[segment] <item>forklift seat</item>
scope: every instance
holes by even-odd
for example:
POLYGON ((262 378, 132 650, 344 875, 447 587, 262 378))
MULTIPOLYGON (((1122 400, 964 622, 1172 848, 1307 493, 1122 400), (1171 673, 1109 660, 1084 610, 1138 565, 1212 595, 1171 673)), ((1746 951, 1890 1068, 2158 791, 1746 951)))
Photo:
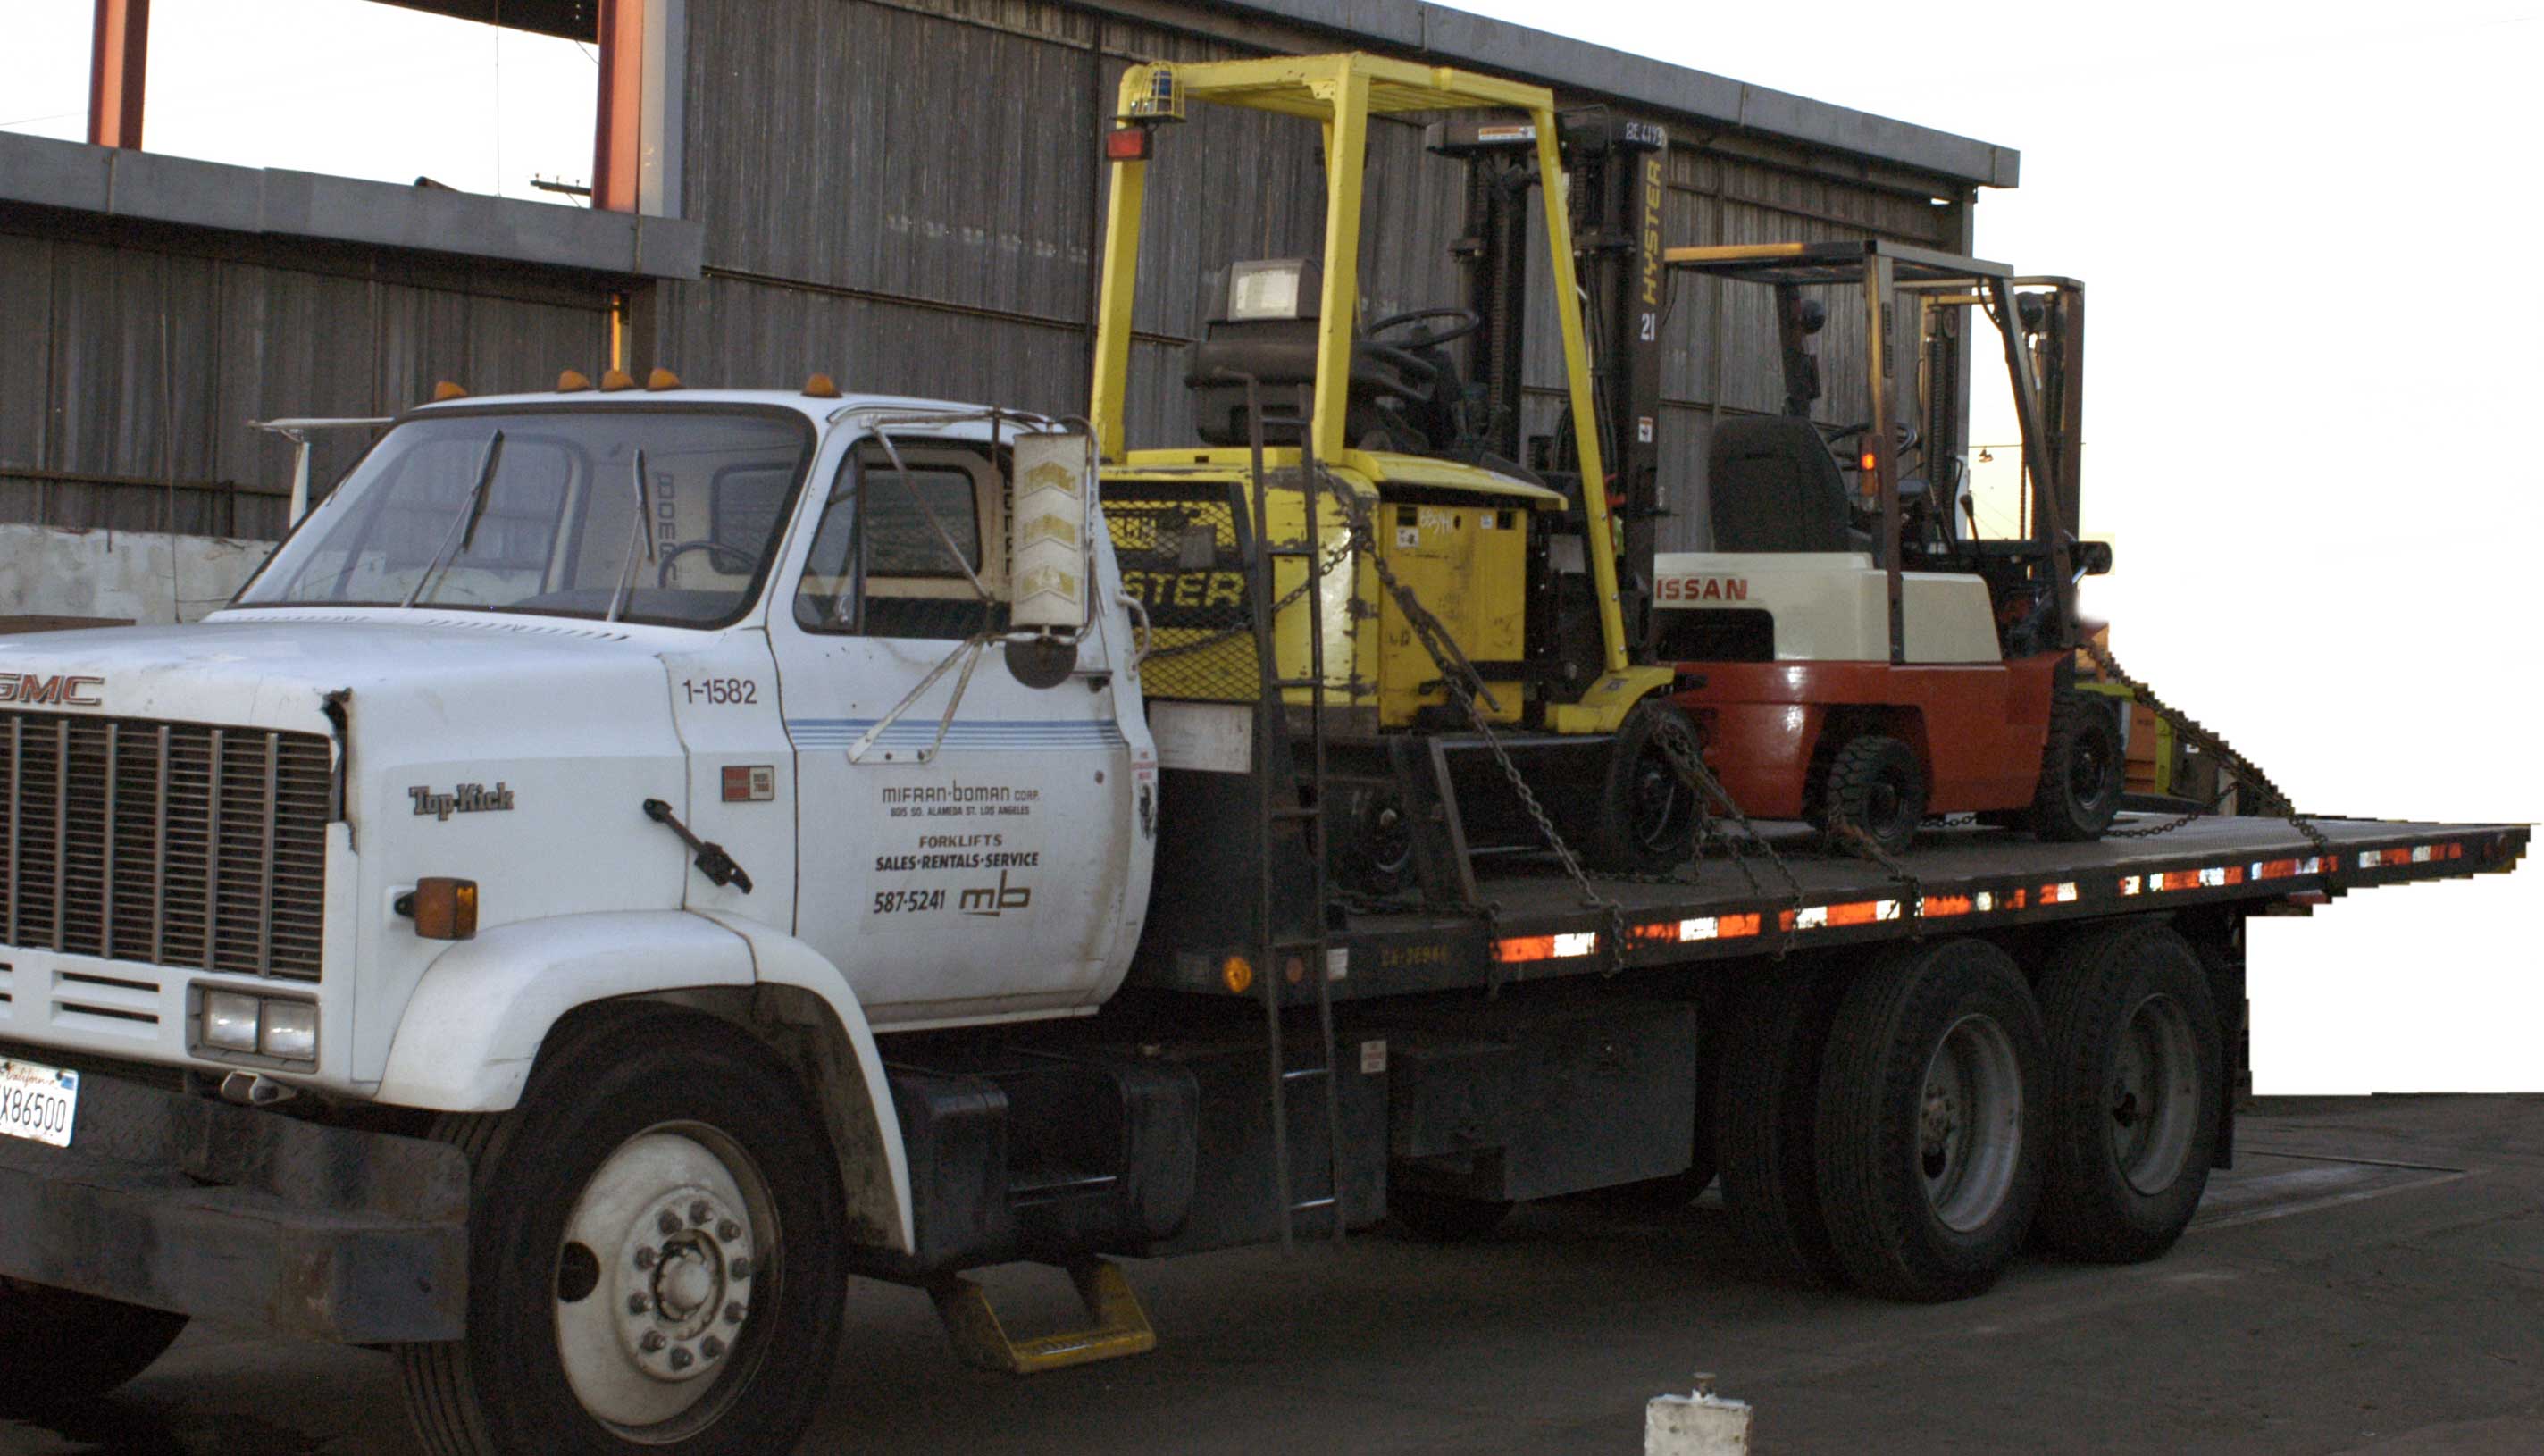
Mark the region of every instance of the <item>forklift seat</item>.
POLYGON ((1868 539, 1853 528, 1849 494, 1838 466, 1815 427, 1806 419, 1779 416, 1723 419, 1715 428, 1709 454, 1708 484, 1713 551, 1731 553, 1846 552, 1868 549, 1868 539))

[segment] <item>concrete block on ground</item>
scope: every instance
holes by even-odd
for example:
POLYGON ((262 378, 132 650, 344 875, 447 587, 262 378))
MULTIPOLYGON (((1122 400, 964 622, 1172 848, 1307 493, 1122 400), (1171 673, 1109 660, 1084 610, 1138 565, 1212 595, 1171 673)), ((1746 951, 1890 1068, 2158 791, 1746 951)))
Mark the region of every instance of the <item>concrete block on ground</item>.
POLYGON ((1700 1376, 1694 1393, 1688 1396, 1660 1396, 1647 1404, 1645 1456, 1746 1456, 1750 1449, 1749 1438, 1752 1409, 1746 1402, 1717 1397, 1712 1391, 1710 1377, 1700 1376))

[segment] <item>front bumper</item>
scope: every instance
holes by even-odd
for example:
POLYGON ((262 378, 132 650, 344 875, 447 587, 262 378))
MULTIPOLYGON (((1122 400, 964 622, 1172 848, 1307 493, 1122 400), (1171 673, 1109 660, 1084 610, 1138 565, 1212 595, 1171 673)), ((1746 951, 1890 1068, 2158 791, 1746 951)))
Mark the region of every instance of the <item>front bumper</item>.
POLYGON ((464 1332, 469 1166, 457 1148, 422 1139, 331 1127, 83 1071, 72 1147, 58 1148, 13 1138, 0 1139, 0 1275, 295 1336, 356 1343, 457 1339, 464 1332))

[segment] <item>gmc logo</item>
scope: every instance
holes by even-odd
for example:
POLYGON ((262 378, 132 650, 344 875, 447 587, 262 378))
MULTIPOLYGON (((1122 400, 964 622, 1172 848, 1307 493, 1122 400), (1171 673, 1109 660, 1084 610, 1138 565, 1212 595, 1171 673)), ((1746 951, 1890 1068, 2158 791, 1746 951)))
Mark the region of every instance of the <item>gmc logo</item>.
POLYGON ((103 705, 96 689, 102 688, 105 679, 93 676, 59 676, 40 678, 32 675, 0 674, 0 702, 42 706, 55 705, 94 707, 103 705))

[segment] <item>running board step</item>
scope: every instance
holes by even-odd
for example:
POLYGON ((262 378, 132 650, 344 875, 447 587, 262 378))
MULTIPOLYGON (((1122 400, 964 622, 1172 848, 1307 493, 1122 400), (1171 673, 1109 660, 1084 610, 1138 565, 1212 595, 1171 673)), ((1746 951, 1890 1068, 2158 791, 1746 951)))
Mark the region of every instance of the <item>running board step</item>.
POLYGON ((1061 1333, 1018 1341, 1009 1337, 980 1284, 960 1275, 949 1275, 931 1287, 930 1293, 956 1355, 969 1365, 986 1371, 1027 1375, 1153 1351, 1157 1336, 1120 1264, 1096 1257, 1068 1266, 1068 1271, 1093 1324, 1086 1330, 1061 1333))

